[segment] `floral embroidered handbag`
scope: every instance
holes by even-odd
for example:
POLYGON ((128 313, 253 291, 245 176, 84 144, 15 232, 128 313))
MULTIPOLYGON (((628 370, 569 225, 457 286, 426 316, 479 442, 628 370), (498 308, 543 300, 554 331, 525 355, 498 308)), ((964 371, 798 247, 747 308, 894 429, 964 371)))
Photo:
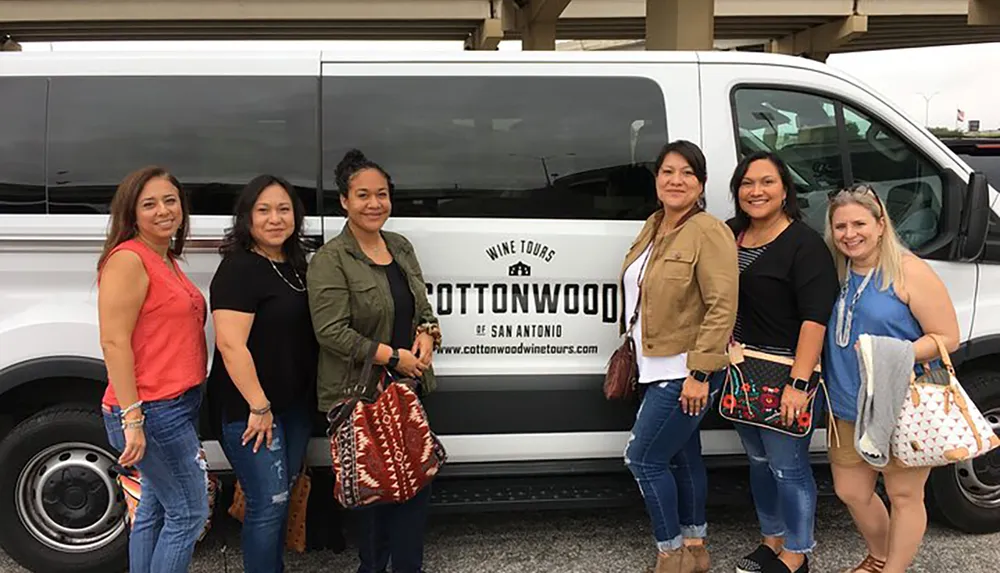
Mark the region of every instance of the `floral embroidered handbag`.
POLYGON ((719 403, 719 412, 722 417, 733 422, 747 424, 776 431, 796 437, 806 437, 813 428, 816 398, 821 386, 826 393, 818 363, 809 380, 807 405, 802 413, 791 426, 786 426, 781 419, 781 395, 790 376, 794 358, 766 352, 743 344, 731 342, 729 349, 730 363, 719 403))
MULTIPOLYGON (((910 386, 898 417, 891 443, 891 454, 902 465, 910 467, 935 467, 976 458, 1000 446, 1000 438, 994 432, 990 424, 964 390, 958 380, 948 352, 940 337, 931 335, 939 348, 942 366, 936 368, 924 363, 922 373, 911 378, 910 386)), ((862 360, 869 361, 873 358, 864 350, 864 344, 859 339, 859 355, 862 360)))

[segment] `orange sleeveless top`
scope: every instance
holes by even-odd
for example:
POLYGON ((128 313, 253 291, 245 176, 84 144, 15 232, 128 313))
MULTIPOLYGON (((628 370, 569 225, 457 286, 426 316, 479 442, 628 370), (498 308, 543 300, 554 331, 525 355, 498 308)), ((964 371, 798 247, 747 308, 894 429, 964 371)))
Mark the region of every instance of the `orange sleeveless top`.
MULTIPOLYGON (((204 381, 207 373, 207 349, 205 329, 207 309, 204 296, 179 268, 171 255, 171 263, 176 270, 176 276, 168 267, 166 262, 152 249, 135 238, 122 243, 111 251, 127 250, 136 253, 142 261, 149 280, 148 289, 133 331, 131 343, 134 359, 135 378, 139 400, 146 402, 175 398, 204 381)), ((129 406, 118 404, 110 380, 102 401, 107 406, 129 406)))

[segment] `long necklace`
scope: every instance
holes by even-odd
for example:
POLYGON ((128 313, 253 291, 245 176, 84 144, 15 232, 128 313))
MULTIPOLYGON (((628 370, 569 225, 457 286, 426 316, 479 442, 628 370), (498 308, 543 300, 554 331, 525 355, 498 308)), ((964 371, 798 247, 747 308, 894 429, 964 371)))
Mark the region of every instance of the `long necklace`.
POLYGON ((292 271, 296 278, 300 286, 298 287, 294 286, 280 271, 272 259, 265 254, 261 253, 264 258, 268 260, 275 272, 293 291, 303 293, 301 292, 306 292, 307 288, 297 270, 292 266, 292 271))
POLYGON ((853 322, 854 309, 862 294, 873 276, 875 269, 874 267, 868 271, 858 289, 853 296, 849 307, 846 311, 846 319, 845 312, 846 299, 852 275, 851 266, 851 262, 847 263, 846 275, 837 304, 837 319, 835 333, 835 340, 839 347, 846 348, 850 343, 851 333, 853 322))

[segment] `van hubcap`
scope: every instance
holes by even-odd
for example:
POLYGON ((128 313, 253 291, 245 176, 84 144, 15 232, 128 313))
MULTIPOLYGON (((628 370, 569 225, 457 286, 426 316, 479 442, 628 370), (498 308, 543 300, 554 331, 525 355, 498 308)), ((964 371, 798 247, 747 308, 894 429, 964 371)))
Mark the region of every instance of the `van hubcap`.
POLYGON ((63 443, 48 448, 34 456, 19 474, 16 490, 16 509, 23 524, 36 539, 48 547, 61 552, 82 553, 97 550, 115 540, 124 530, 124 503, 119 489, 112 478, 111 468, 115 461, 106 451, 87 443, 63 443))
MULTIPOLYGON (((989 509, 994 509, 1000 507, 1000 451, 996 449, 973 460, 960 462, 955 464, 955 470, 960 489, 965 497, 976 506, 989 509)), ((1000 434, 1000 408, 996 408, 984 412, 984 416, 990 424, 995 433, 1000 434)))

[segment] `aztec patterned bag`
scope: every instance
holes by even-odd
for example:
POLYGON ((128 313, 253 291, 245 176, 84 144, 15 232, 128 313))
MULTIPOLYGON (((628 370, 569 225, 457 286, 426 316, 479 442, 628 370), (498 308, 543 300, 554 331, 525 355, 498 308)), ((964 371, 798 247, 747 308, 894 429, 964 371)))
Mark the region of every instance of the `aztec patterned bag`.
MULTIPOLYGON (((446 461, 447 455, 443 445, 429 427, 427 416, 417 395, 411 387, 417 381, 410 379, 391 380, 386 384, 387 373, 373 380, 371 373, 378 342, 373 341, 367 354, 359 382, 353 386, 356 396, 344 399, 333 406, 328 414, 331 454, 335 479, 334 496, 341 505, 349 509, 383 503, 400 503, 409 500, 431 482, 446 461)), ((352 353, 347 376, 353 373, 358 347, 352 353)))
POLYGON ((772 430, 796 437, 806 437, 813 428, 816 397, 821 385, 826 392, 820 373, 822 369, 818 363, 809 380, 808 401, 804 410, 791 426, 786 426, 781 420, 781 395, 791 372, 794 358, 765 352, 733 342, 729 347, 730 362, 719 405, 720 416, 728 420, 772 430))
POLYGON ((923 373, 919 376, 913 376, 892 437, 891 452, 898 462, 907 467, 935 467, 976 458, 1000 446, 1000 440, 975 404, 968 396, 957 379, 949 354, 940 337, 931 335, 938 346, 943 367, 933 368, 928 364, 923 364, 923 373))

